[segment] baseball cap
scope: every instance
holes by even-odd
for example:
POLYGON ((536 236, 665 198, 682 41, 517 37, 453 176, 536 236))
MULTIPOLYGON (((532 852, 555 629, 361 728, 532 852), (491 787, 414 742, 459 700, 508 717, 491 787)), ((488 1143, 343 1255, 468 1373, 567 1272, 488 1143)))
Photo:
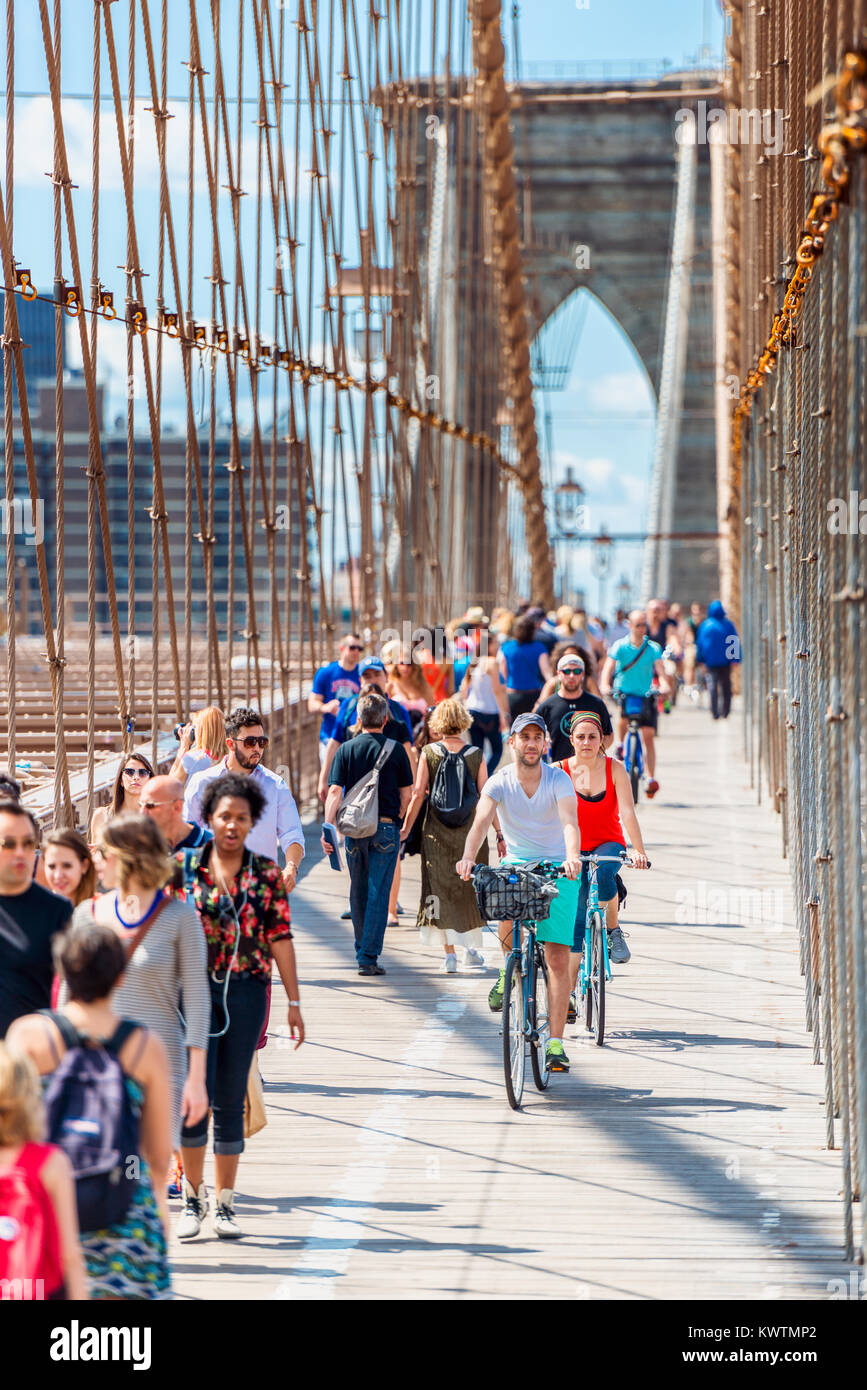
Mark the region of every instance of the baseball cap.
POLYGON ((547 733, 547 727, 544 721, 540 715, 532 713, 524 713, 517 716, 512 724, 510 731, 510 736, 515 734, 528 726, 535 726, 542 730, 543 733, 547 733))
POLYGON ((582 658, 576 654, 565 654, 559 659, 556 670, 561 671, 570 667, 580 667, 581 670, 585 670, 585 664, 582 658))
POLYGON ((385 667, 383 661, 377 657, 370 657, 362 661, 359 666, 359 674, 363 674, 368 670, 373 669, 385 672, 385 667))

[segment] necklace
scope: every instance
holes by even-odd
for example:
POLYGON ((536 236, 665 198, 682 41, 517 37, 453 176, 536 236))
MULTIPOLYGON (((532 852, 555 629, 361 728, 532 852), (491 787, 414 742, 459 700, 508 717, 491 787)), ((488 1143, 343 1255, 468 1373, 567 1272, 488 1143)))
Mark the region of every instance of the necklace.
POLYGON ((123 927, 129 929, 139 927, 152 916, 163 896, 162 890, 157 890, 153 901, 150 907, 144 915, 144 916, 134 921, 127 921, 121 915, 118 905, 118 892, 115 893, 114 910, 117 919, 123 927))

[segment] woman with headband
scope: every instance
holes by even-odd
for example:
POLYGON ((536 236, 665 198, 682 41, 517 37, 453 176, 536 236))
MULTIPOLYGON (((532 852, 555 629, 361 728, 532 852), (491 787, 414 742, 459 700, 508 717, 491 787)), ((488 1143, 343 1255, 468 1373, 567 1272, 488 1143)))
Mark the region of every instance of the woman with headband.
MULTIPOLYGON (((604 855, 618 855, 626 849, 625 828, 632 846, 632 858, 636 868, 647 868, 647 861, 629 780, 623 763, 607 757, 604 749, 602 724, 598 715, 591 711, 577 711, 570 732, 573 754, 556 765, 569 774, 576 792, 582 853, 592 850, 604 855)), ((598 864, 597 878, 600 906, 605 910, 610 960, 621 965, 630 959, 630 953, 618 924, 617 866, 609 861, 598 864)), ((588 887, 588 872, 586 867, 582 873, 573 950, 573 989, 577 978, 578 960, 583 947, 588 887)))

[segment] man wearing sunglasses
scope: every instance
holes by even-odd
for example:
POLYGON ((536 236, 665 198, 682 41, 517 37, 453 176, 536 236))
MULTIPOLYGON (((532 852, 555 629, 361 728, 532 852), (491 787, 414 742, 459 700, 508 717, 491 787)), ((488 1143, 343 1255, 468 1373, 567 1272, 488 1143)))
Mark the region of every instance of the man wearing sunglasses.
POLYGON ((198 849, 214 837, 208 828, 186 822, 183 817, 184 795, 184 785, 175 778, 160 775, 151 779, 146 783, 140 799, 140 811, 154 820, 170 848, 172 855, 182 851, 198 849))
POLYGON ((246 847, 254 853, 276 861, 280 850, 285 853, 286 861, 282 876, 288 893, 293 892, 297 879, 297 871, 304 854, 304 834, 294 797, 284 780, 274 772, 261 765, 268 742, 260 712, 246 707, 238 707, 228 717, 226 723, 226 756, 214 765, 195 774, 187 783, 183 808, 183 821, 203 827, 202 796, 209 783, 228 772, 250 776, 265 797, 265 808, 245 840, 246 847))
POLYGON ((30 812, 7 796, 0 800, 0 1038, 4 1037, 15 1018, 50 1007, 53 972, 52 945, 54 937, 67 927, 73 910, 71 902, 33 882, 39 833, 37 823, 30 812))
POLYGON ((361 685, 358 663, 365 646, 357 634, 347 634, 340 643, 338 659, 320 668, 315 674, 311 692, 308 698, 308 710, 312 713, 322 715, 319 739, 320 763, 324 762, 327 746, 334 733, 338 713, 342 702, 360 691, 361 685))
POLYGON ((551 745, 550 754, 552 762, 560 762, 572 755, 573 749, 570 736, 573 717, 577 711, 596 713, 600 719, 603 737, 603 746, 607 749, 613 741, 613 727, 607 707, 604 701, 584 690, 585 664, 582 658, 575 654, 563 654, 557 665, 559 684, 557 691, 537 706, 535 712, 541 716, 548 730, 551 745))

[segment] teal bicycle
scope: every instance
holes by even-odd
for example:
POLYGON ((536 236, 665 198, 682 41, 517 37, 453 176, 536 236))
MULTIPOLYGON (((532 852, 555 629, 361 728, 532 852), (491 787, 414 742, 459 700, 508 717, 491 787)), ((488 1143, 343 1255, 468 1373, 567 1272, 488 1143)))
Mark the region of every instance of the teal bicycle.
POLYGON ((528 1050, 534 1083, 539 1091, 547 1089, 551 1074, 547 1059, 547 1047, 550 1037, 547 967, 543 945, 536 938, 536 924, 550 916, 551 901, 558 895, 553 881, 565 875, 562 864, 546 861, 535 861, 526 864, 494 868, 486 865, 476 865, 473 870, 474 886, 482 918, 491 921, 513 921, 512 947, 506 959, 502 1011, 502 1042, 506 1093, 511 1109, 520 1109, 524 1086, 528 1050))
POLYGON ((591 851, 580 854, 587 867, 589 877, 583 951, 578 981, 585 1016, 586 1028, 592 1035, 597 1046, 603 1046, 605 1030, 605 983, 611 979, 607 932, 605 928, 604 916, 599 902, 597 876, 598 865, 606 861, 626 867, 634 867, 634 862, 625 852, 617 856, 602 856, 591 851))

